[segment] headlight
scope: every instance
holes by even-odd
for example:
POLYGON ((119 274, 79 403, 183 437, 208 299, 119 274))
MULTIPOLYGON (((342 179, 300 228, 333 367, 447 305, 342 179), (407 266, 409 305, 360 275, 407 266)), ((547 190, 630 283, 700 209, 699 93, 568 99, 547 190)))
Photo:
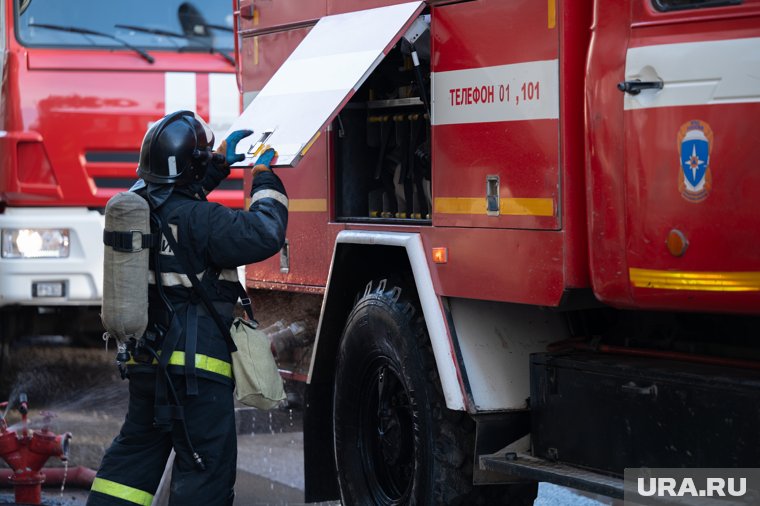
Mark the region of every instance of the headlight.
POLYGON ((69 256, 69 229, 2 229, 2 257, 7 258, 60 258, 69 256))

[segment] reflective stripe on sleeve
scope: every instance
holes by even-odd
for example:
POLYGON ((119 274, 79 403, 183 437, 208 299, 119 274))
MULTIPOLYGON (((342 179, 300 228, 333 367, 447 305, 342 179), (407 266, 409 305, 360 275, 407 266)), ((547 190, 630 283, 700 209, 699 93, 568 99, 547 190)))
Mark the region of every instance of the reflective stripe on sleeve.
MULTIPOLYGON (((232 378, 232 368, 231 364, 222 360, 205 355, 196 353, 195 356, 195 364, 196 368, 224 376, 228 378, 232 378)), ((178 366, 185 366, 185 353, 182 351, 174 351, 170 357, 169 361, 169 365, 178 366)), ((138 365, 138 363, 131 358, 126 365, 138 365)), ((151 364, 157 365, 155 358, 151 364)))
POLYGON ((271 198, 279 202, 288 208, 288 198, 283 194, 275 190, 267 189, 265 190, 260 190, 254 193, 251 198, 250 202, 251 206, 254 202, 266 198, 271 198))
POLYGON ((221 269, 219 276, 219 280, 234 282, 239 282, 239 278, 237 269, 221 269))
MULTIPOLYGON (((165 287, 171 287, 182 286, 188 288, 192 288, 192 283, 186 274, 170 272, 161 273, 161 284, 165 287)), ((155 272, 151 270, 149 273, 149 284, 154 285, 156 282, 155 272)))
POLYGON ((93 481, 91 490, 97 492, 124 500, 136 504, 143 506, 151 506, 154 495, 136 488, 121 484, 102 478, 96 477, 93 481))

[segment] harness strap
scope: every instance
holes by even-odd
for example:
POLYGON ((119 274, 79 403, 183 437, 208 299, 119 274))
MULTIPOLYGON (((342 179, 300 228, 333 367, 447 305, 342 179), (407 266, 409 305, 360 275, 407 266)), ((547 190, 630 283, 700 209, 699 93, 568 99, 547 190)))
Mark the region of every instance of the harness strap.
POLYGON ((154 417, 171 421, 184 419, 184 410, 183 406, 169 404, 160 405, 154 406, 154 417))
POLYGON ((208 312, 217 325, 228 346, 230 353, 236 352, 237 349, 230 335, 230 331, 223 323, 221 317, 195 274, 188 264, 173 235, 166 224, 162 222, 161 226, 167 241, 174 252, 175 258, 179 263, 193 286, 195 294, 201 298, 208 312))
POLYGON ((185 352, 186 356, 184 372, 185 372, 187 396, 193 396, 198 395, 198 390, 196 370, 197 329, 197 323, 198 319, 197 310, 197 305, 192 300, 187 309, 186 316, 185 352))
POLYGON ((244 288, 240 283, 237 283, 238 296, 241 302, 241 304, 251 322, 255 323, 256 327, 259 323, 255 320, 250 298, 244 288))
MULTIPOLYGON (((192 296, 187 305, 185 324, 185 342, 186 362, 185 366, 186 388, 186 392, 188 396, 194 396, 198 394, 197 378, 195 366, 195 355, 197 347, 197 303, 192 296)), ((165 221, 161 219, 161 226, 165 237, 173 251, 175 256, 193 285, 195 294, 198 294, 202 288, 196 276, 184 261, 184 257, 170 229, 165 221)), ((171 348, 167 349, 165 341, 159 366, 164 367, 167 365, 172 352, 176 349, 176 343, 173 344, 171 348)), ((227 335, 229 339, 229 330, 227 335)))
POLYGON ((138 252, 144 249, 157 247, 159 243, 159 238, 158 234, 144 234, 138 230, 124 231, 112 231, 104 230, 103 235, 103 243, 107 246, 111 246, 114 250, 122 252, 138 252))
MULTIPOLYGON (((202 471, 206 469, 201 456, 194 449, 184 417, 184 411, 179 398, 175 390, 167 369, 175 350, 181 334, 181 326, 176 315, 173 305, 164 293, 160 275, 162 271, 159 247, 153 248, 156 276, 156 286, 160 296, 171 316, 162 347, 162 355, 159 359, 159 369, 156 379, 154 414, 154 424, 160 431, 173 431, 175 421, 179 421, 180 426, 184 434, 189 455, 198 470, 202 471), (174 406, 169 403, 168 393, 169 388, 176 403, 174 406)), ((157 242, 159 242, 162 231, 173 241, 176 250, 176 243, 171 232, 167 233, 167 227, 149 198, 147 198, 151 208, 150 218, 151 222, 151 231, 156 230, 157 242)))
POLYGON ((154 426, 163 431, 167 432, 172 430, 172 420, 176 419, 171 408, 180 408, 181 415, 181 406, 171 405, 169 400, 167 380, 164 372, 167 368, 172 354, 178 343, 181 335, 181 326, 175 314, 173 314, 161 348, 160 360, 158 364, 159 372, 156 376, 154 415, 154 426))

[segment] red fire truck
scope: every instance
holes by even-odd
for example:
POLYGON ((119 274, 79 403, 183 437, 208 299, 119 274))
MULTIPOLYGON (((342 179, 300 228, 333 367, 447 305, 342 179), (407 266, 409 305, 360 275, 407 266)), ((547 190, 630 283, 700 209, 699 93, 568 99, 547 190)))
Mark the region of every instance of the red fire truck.
MULTIPOLYGON (((0 70, 2 90, 0 101, 0 227, 2 231, 2 254, 0 258, 0 305, 4 339, 27 333, 65 334, 80 327, 91 315, 96 317, 102 294, 102 246, 103 210, 109 197, 133 184, 141 140, 148 126, 166 113, 185 108, 199 112, 221 135, 241 111, 234 69, 233 18, 231 7, 207 0, 155 2, 107 2, 88 0, 1 0, 0 5, 0 70)), ((241 207, 242 179, 238 173, 221 187, 216 198, 229 205, 241 207)))
POLYGON ((755 467, 758 461, 760 294, 760 176, 756 121, 760 118, 760 0, 494 0, 405 2, 388 0, 238 0, 241 88, 253 101, 235 125, 254 127, 247 164, 264 143, 276 146, 290 201, 288 241, 278 257, 247 268, 247 284, 262 302, 285 290, 296 311, 298 295, 322 300, 318 328, 305 360, 291 367, 307 379, 304 424, 307 500, 342 498, 345 504, 530 504, 539 480, 621 497, 625 467, 755 467))

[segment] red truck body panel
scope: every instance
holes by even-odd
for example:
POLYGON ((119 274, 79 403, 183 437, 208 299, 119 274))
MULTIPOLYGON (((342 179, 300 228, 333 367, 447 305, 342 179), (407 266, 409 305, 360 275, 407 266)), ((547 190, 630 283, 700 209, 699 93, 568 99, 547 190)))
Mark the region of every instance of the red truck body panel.
POLYGON ((760 303, 760 256, 754 231, 760 226, 760 209, 753 195, 760 186, 760 176, 747 161, 760 158, 760 146, 752 140, 755 121, 760 115, 757 91, 737 95, 737 87, 746 86, 738 75, 750 72, 751 59, 735 56, 748 44, 756 46, 760 32, 760 3, 750 1, 734 6, 658 13, 649 2, 634 1, 631 8, 598 6, 587 77, 589 173, 589 239, 594 290, 601 300, 621 307, 757 313, 760 303), (654 73, 666 82, 660 94, 633 103, 615 88, 617 83, 629 78, 628 72, 654 73), (682 251, 670 252, 667 246, 669 236, 687 242, 682 251), (696 171, 681 167, 692 159, 696 171), (680 71, 684 59, 693 71, 680 71), (695 175, 699 184, 686 184, 695 175), (701 179, 696 169, 706 167, 701 179))
MULTIPOLYGON (((82 206, 102 208, 113 194, 127 189, 136 179, 137 160, 142 139, 149 125, 163 116, 167 97, 173 93, 167 76, 194 74, 196 112, 213 123, 210 107, 210 82, 221 76, 232 76, 236 69, 218 55, 205 53, 149 50, 155 61, 152 65, 130 50, 99 48, 34 47, 21 45, 15 34, 13 2, 6 2, 8 71, 3 83, 1 129, 6 132, 0 139, 0 197, 7 206, 82 206), (30 153, 47 158, 46 170, 26 157, 30 153), (19 166, 18 149, 24 150, 25 165, 19 166)), ((234 207, 241 207, 242 173, 234 170, 229 185, 213 194, 212 199, 234 207)))
MULTIPOLYGON (((760 305, 760 250, 752 232, 758 229, 760 213, 753 195, 760 183, 747 160, 759 160, 758 144, 752 142, 753 120, 759 117, 758 102, 700 105, 624 106, 625 96, 616 86, 625 79, 637 48, 670 44, 748 39, 759 36, 758 1, 746 0, 742 5, 668 12, 656 11, 650 0, 593 4, 587 1, 507 2, 484 0, 473 2, 430 2, 431 26, 433 208, 431 226, 340 222, 336 218, 333 130, 326 129, 297 168, 280 170, 291 200, 289 231, 290 271, 281 273, 279 258, 247 267, 248 286, 318 291, 326 284, 335 235, 343 228, 419 232, 426 247, 447 247, 448 263, 428 262, 437 295, 553 306, 560 305, 567 290, 591 287, 599 300, 618 307, 728 312, 756 312, 760 305), (713 190, 701 204, 688 201, 679 189, 679 131, 692 119, 709 124, 714 137, 710 163, 725 169, 713 173, 713 190), (486 215, 484 202, 488 176, 498 176, 501 207, 497 216, 486 215), (685 234, 689 251, 677 258, 665 245, 672 229, 685 234), (732 281, 746 288, 745 292, 728 290, 732 281), (697 283, 671 281, 696 276, 697 283), (717 286, 709 280, 716 276, 722 280, 717 286)), ((259 91, 320 16, 400 2, 290 1, 257 3, 249 24, 241 23, 243 92, 259 91)))
MULTIPOLYGON (((440 295, 558 305, 565 287, 588 285, 585 255, 565 250, 568 233, 583 235, 583 201, 576 196, 568 209, 573 215, 562 216, 561 192, 577 192, 581 185, 560 186, 560 170, 581 170, 582 130, 561 124, 557 115, 552 119, 433 126, 434 197, 433 227, 413 227, 335 223, 334 205, 326 197, 332 182, 325 179, 331 167, 328 149, 332 132, 326 130, 297 168, 279 170, 288 190, 291 206, 288 238, 291 262, 290 273, 281 273, 278 258, 247 267, 248 286, 303 290, 302 284, 322 288, 326 283, 334 236, 342 229, 409 230, 420 232, 428 246, 449 248, 448 265, 429 264, 440 295), (473 201, 482 201, 487 175, 499 175, 502 181, 501 193, 515 197, 507 200, 524 205, 493 219, 480 211, 470 212, 473 201), (559 138, 561 127, 574 137, 576 149, 560 154, 559 138), (566 230, 560 229, 564 218, 566 230)), ((551 28, 545 7, 522 2, 509 7, 500 2, 477 2, 433 7, 432 35, 433 73, 557 59, 560 38, 576 41, 583 38, 583 14, 559 11, 551 28), (498 20, 512 17, 517 13, 541 30, 540 43, 527 54, 522 50, 529 32, 515 29, 506 31, 498 20), (492 42, 508 33, 515 33, 511 52, 492 42), (566 15, 568 30, 558 17, 566 15), (494 20, 483 26, 483 19, 494 20)), ((242 52, 249 57, 241 64, 244 92, 258 91, 307 32, 302 24, 315 23, 313 7, 299 12, 294 1, 257 5, 257 24, 242 32, 242 52), (253 49, 259 57, 251 59, 253 49)), ((577 123, 583 104, 563 102, 556 107, 571 108, 577 123)), ((343 2, 328 3, 328 13, 345 12, 349 6, 343 2)), ((560 101, 560 92, 556 87, 545 91, 546 100, 560 101)), ((583 76, 562 83, 577 93, 583 76)), ((498 98, 500 82, 486 83, 498 98)), ((521 83, 510 83, 513 93, 521 94, 521 83)), ((376 2, 361 8, 400 2, 376 2)), ((585 53, 575 57, 576 64, 584 59, 585 53)), ((583 253, 583 241, 575 241, 583 253)))
MULTIPOLYGON (((93 309, 102 301, 104 208, 110 197, 134 185, 142 140, 150 125, 168 113, 183 109, 194 110, 221 137, 241 110, 241 99, 232 55, 233 2, 219 5, 209 0, 193 2, 197 12, 188 24, 190 10, 179 1, 150 4, 145 0, 125 4, 69 2, 4 2, 0 39, 0 222, 3 237, 0 261, 0 305, 4 321, 28 321, 28 313, 15 311, 15 306, 68 306, 68 310, 50 314, 50 319, 73 321, 70 310, 93 309), (51 249, 41 241, 27 241, 23 238, 48 236, 60 238, 60 247, 51 249)), ((210 195, 210 199, 238 209, 244 204, 242 171, 235 171, 210 195)))

